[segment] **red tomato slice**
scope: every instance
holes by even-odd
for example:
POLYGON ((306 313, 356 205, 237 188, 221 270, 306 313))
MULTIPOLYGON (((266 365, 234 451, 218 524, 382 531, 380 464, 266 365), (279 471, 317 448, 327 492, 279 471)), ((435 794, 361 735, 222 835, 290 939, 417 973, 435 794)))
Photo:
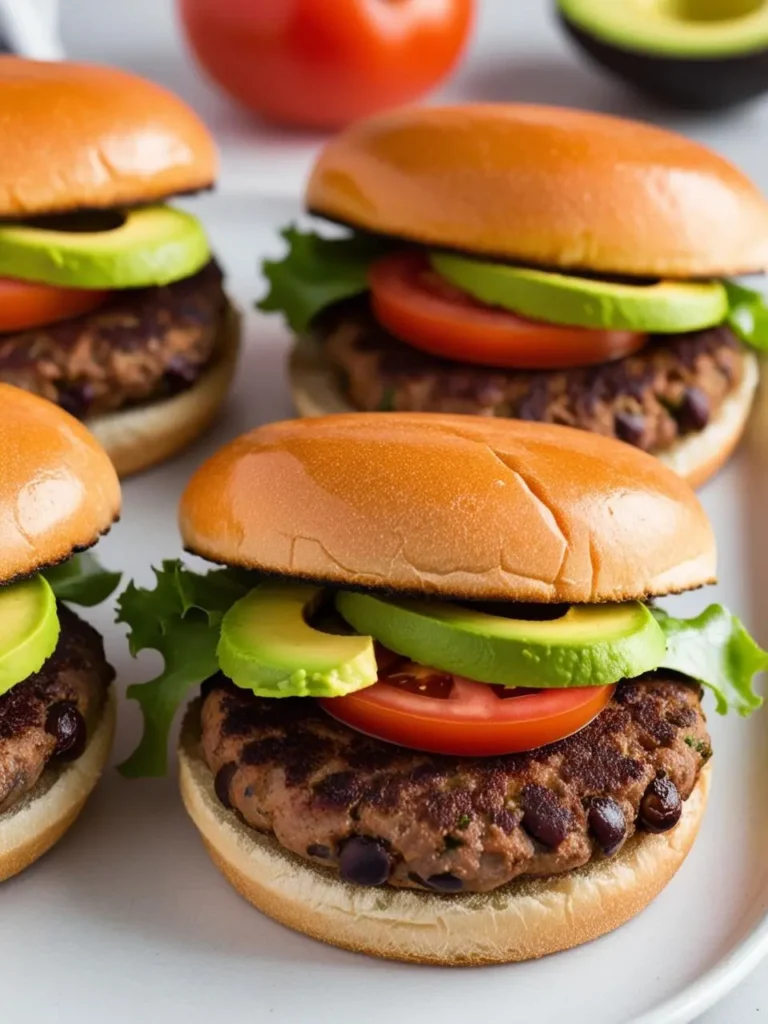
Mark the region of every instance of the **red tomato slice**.
POLYGON ((370 687, 341 697, 321 699, 319 703, 331 716, 365 734, 412 749, 458 756, 486 756, 528 751, 560 740, 582 729, 608 704, 616 687, 610 686, 550 690, 509 689, 476 682, 417 665, 386 652, 394 663, 386 667, 381 663, 380 681, 370 687))
POLYGON ((0 332, 18 331, 41 326, 76 317, 95 309, 106 300, 108 292, 65 288, 8 278, 0 278, 0 332))
POLYGON ((638 351, 645 343, 647 335, 625 331, 608 331, 548 324, 523 318, 509 311, 483 304, 439 277, 422 252, 401 252, 385 257, 373 265, 369 273, 373 309, 377 320, 397 337, 418 348, 444 358, 499 367, 526 369, 561 369, 591 365, 619 359, 638 351))

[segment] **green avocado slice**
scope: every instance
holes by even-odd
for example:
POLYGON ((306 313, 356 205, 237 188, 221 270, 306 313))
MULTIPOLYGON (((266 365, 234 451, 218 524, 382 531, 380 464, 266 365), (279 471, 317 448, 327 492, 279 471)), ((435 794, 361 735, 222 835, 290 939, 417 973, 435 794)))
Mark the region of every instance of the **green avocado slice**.
POLYGON ((378 673, 373 643, 370 636, 335 635, 314 629, 307 623, 307 618, 322 600, 323 589, 310 585, 275 582, 261 584, 231 606, 223 618, 217 656, 221 669, 236 685, 265 697, 327 697, 340 696, 376 683, 378 673))
POLYGON ((487 304, 502 307, 531 318, 545 322, 590 328, 626 330, 654 333, 679 333, 700 329, 722 323, 728 314, 727 294, 721 282, 659 282, 647 285, 610 282, 470 259, 447 253, 431 252, 430 261, 437 273, 451 283, 487 304))
POLYGON ((563 617, 545 621, 514 619, 489 614, 478 609, 431 600, 385 599, 361 593, 340 592, 335 600, 339 613, 360 633, 369 634, 389 648, 417 662, 481 682, 516 687, 553 688, 604 685, 654 669, 663 661, 666 647, 664 633, 647 607, 641 603, 571 606, 563 617))
POLYGON ((7 692, 15 685, 24 681, 39 670, 55 649, 59 634, 59 624, 54 593, 44 577, 36 576, 26 580, 0 588, 0 694, 7 692))
POLYGON ((165 206, 156 206, 127 210, 120 226, 103 228, 97 223, 96 229, 88 230, 92 225, 88 218, 81 222, 76 218, 50 218, 35 225, 0 223, 0 275, 59 286, 89 289, 116 289, 162 285, 190 276, 203 267, 210 259, 210 251, 204 230, 198 220, 186 212, 165 206))
POLYGON ((758 51, 768 46, 768 7, 762 0, 639 0, 557 0, 558 9, 572 24, 604 41, 626 49, 664 56, 691 58, 734 56, 758 51))

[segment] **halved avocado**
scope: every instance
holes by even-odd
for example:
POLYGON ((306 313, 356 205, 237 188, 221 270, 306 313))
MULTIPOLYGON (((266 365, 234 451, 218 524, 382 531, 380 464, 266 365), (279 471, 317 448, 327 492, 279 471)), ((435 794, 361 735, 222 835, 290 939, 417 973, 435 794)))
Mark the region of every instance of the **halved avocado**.
POLYGON ((385 599, 361 593, 340 592, 335 600, 338 611, 358 632, 370 634, 390 649, 416 662, 482 682, 513 687, 555 688, 606 685, 656 669, 664 658, 666 643, 662 629, 644 603, 571 606, 562 617, 545 621, 518 619, 489 614, 479 609, 431 600, 385 599))
POLYGON ((768 0, 597 0, 556 0, 560 19, 570 36, 596 62, 644 92, 665 103, 685 108, 713 109, 743 102, 768 90, 768 0))
POLYGON ((60 629, 56 606, 56 599, 50 586, 43 576, 36 576, 30 579, 0 588, 0 694, 5 693, 15 685, 24 681, 40 669, 53 652, 57 643, 60 629))
POLYGON ((555 324, 656 333, 681 333, 721 324, 728 314, 728 294, 721 282, 655 282, 647 285, 611 282, 471 259, 447 253, 434 252, 429 255, 432 266, 445 279, 487 304, 502 307, 531 318, 555 324))
POLYGON ((306 621, 323 597, 323 589, 309 585, 276 582, 261 584, 235 603, 224 616, 217 653, 221 669, 236 685, 265 697, 334 697, 369 686, 376 682, 378 673, 372 638, 368 636, 335 635, 314 629, 306 621))
POLYGON ((101 215, 45 218, 30 224, 0 223, 0 275, 60 286, 90 289, 116 289, 161 285, 190 276, 203 267, 211 257, 204 230, 198 220, 188 213, 164 205, 130 210, 119 216, 116 224, 101 219, 101 215))

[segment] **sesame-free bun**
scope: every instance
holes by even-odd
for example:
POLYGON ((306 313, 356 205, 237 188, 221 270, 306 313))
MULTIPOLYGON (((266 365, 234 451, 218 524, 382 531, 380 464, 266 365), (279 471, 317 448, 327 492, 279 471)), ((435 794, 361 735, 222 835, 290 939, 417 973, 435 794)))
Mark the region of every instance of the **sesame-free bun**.
MULTIPOLYGON (((672 469, 693 487, 698 488, 717 473, 733 452, 744 433, 753 403, 759 377, 757 357, 746 348, 743 352, 744 374, 739 387, 727 397, 716 414, 703 430, 691 433, 675 441, 671 447, 655 454, 657 458, 672 469)), ((324 356, 321 344, 309 336, 301 336, 295 343, 290 358, 289 372, 293 403, 296 410, 303 418, 356 411, 340 387, 338 372, 324 356)))
POLYGON ((212 775, 201 755, 199 741, 199 707, 192 705, 185 721, 179 750, 181 791, 187 811, 200 832, 212 860, 237 891, 262 912, 289 927, 311 937, 353 951, 391 959, 441 965, 477 965, 529 960, 579 945, 615 929, 643 910, 664 888, 684 861, 697 835, 707 801, 710 779, 709 766, 703 771, 675 829, 659 836, 637 832, 614 857, 592 861, 586 867, 548 878, 520 880, 486 894, 455 894, 445 896, 387 887, 365 888, 342 881, 335 873, 310 864, 280 847, 274 838, 256 832, 223 807, 215 795, 212 775))
POLYGON ((0 584, 31 574, 67 558, 78 549, 89 547, 109 529, 120 513, 121 499, 118 478, 108 456, 84 425, 47 400, 5 384, 0 384, 0 584))
POLYGON ((25 869, 50 849, 65 833, 78 817, 101 774, 109 756, 114 735, 116 714, 116 695, 112 685, 99 722, 83 754, 76 760, 59 768, 56 774, 47 773, 35 789, 17 805, 0 816, 0 881, 4 881, 25 869))
POLYGON ((146 469, 173 456, 191 443, 211 425, 227 396, 236 368, 239 350, 239 316, 230 306, 221 326, 215 356, 210 365, 191 388, 175 396, 107 414, 88 420, 86 424, 108 453, 120 477, 126 477, 146 469))
POLYGON ((217 153, 210 134, 195 113, 176 96, 152 82, 117 69, 69 62, 38 62, 3 55, 0 59, 0 95, 2 99, 0 185, 0 217, 19 217, 84 208, 103 208, 146 203, 175 194, 209 188, 217 174, 217 153))
POLYGON ((311 175, 305 200, 310 211, 351 226, 428 245, 543 266, 617 274, 679 278, 730 275, 768 269, 768 205, 756 187, 728 161, 697 143, 658 127, 594 113, 539 106, 490 104, 432 108, 406 108, 357 123, 326 144, 311 175))
POLYGON ((707 517, 689 485, 651 456, 618 441, 571 428, 510 420, 427 413, 355 413, 265 425, 229 443, 197 470, 187 487, 180 505, 180 528, 187 549, 211 561, 332 584, 461 598, 553 602, 614 602, 680 591, 715 580, 714 538, 707 517))

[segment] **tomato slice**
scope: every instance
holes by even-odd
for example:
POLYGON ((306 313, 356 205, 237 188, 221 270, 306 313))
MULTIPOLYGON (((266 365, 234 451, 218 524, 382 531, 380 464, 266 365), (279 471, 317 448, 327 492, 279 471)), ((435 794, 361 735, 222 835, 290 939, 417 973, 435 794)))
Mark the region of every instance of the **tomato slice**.
POLYGON ((64 288, 38 283, 0 277, 0 332, 18 331, 41 326, 76 317, 95 309, 104 302, 109 292, 64 288))
POLYGON ((422 350, 449 359, 499 367, 526 369, 561 369, 591 365, 620 359, 639 350, 648 338, 644 334, 618 330, 598 330, 549 324, 523 318, 509 311, 483 304, 441 278, 431 267, 425 255, 418 252, 397 252, 376 262, 369 271, 373 310, 377 320, 397 337, 422 350))
POLYGON ((555 742, 580 730, 605 708, 614 693, 615 686, 549 690, 511 689, 480 683, 417 665, 392 654, 389 666, 381 665, 379 681, 372 686, 341 697, 321 699, 319 703, 331 716, 365 734, 415 750, 459 756, 487 756, 527 751, 555 742))

